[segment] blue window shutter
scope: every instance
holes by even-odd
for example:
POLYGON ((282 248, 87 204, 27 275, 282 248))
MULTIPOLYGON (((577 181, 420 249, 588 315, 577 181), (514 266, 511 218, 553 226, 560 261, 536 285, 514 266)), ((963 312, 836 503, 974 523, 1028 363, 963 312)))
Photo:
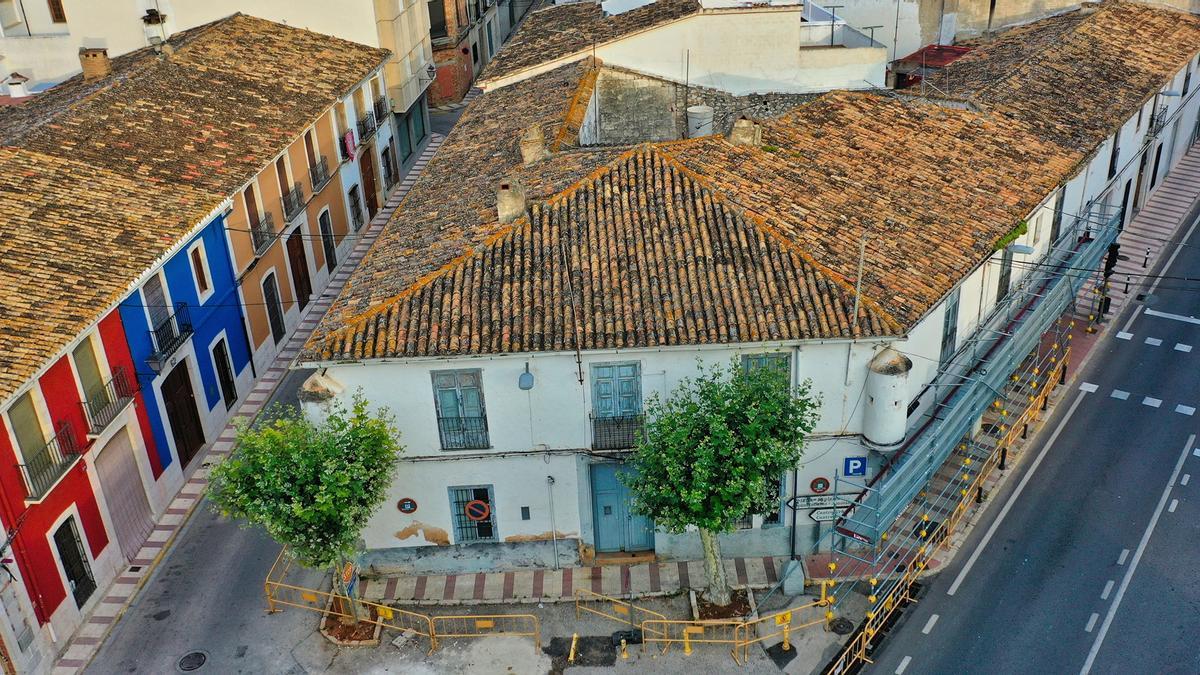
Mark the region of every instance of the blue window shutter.
POLYGON ((636 363, 618 365, 618 415, 623 416, 637 415, 641 413, 640 366, 636 363))
POLYGON ((617 408, 613 366, 603 365, 605 366, 593 366, 591 370, 593 394, 593 412, 596 417, 604 418, 618 416, 617 408))

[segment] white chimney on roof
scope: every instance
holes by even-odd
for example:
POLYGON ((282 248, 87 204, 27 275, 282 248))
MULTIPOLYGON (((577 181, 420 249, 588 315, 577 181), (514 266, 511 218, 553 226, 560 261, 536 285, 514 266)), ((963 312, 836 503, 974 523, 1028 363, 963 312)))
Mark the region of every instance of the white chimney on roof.
POLYGON ((6 84, 8 88, 9 96, 13 98, 24 98, 30 95, 25 85, 30 79, 17 72, 13 72, 6 80, 6 84))
POLYGON ((496 194, 497 200, 497 213, 499 222, 505 224, 513 222, 524 215, 527 204, 525 188, 514 176, 502 180, 498 186, 496 194))

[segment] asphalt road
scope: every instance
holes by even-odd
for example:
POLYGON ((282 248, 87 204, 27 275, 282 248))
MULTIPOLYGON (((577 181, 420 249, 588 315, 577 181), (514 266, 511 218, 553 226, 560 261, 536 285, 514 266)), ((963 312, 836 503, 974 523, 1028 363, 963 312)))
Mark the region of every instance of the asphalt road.
MULTIPOLYGON (((1200 673, 1200 574, 1200 497, 1200 455, 1195 454, 1200 422, 1200 321, 1186 319, 1200 316, 1200 283, 1164 279, 1147 307, 1132 306, 1116 320, 1119 329, 1097 345, 1094 355, 1016 468, 1017 473, 993 500, 952 564, 926 584, 919 602, 911 607, 875 656, 874 673, 1175 673, 1200 673)), ((1192 277, 1200 267, 1200 230, 1198 226, 1163 275, 1192 277)))

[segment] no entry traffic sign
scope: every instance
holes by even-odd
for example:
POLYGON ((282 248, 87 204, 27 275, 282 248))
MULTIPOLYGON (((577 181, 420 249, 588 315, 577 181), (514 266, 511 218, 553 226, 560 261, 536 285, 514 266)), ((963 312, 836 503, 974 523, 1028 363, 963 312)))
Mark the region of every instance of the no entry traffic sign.
POLYGON ((472 500, 465 505, 465 512, 467 517, 473 521, 482 521, 487 519, 490 514, 490 506, 487 502, 480 500, 472 500))

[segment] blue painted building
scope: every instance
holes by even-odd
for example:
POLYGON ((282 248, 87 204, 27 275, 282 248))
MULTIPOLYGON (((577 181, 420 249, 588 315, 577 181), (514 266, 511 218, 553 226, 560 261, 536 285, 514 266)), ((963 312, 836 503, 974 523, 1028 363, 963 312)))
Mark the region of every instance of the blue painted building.
POLYGON ((213 441, 237 401, 248 391, 254 378, 243 312, 226 237, 224 213, 217 214, 158 268, 149 274, 138 289, 121 303, 120 312, 146 405, 158 457, 164 470, 182 471, 205 443, 213 441))

